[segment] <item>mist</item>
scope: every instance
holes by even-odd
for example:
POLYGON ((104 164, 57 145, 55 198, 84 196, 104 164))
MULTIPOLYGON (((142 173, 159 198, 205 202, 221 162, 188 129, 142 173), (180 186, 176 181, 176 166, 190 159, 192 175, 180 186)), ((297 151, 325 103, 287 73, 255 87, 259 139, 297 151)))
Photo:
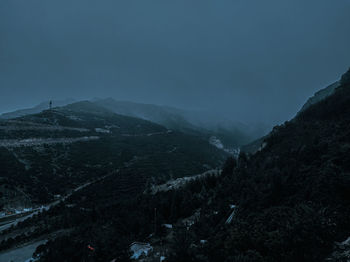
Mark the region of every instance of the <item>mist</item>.
POLYGON ((296 1, 269 0, 265 1, 252 0, 194 1, 183 0, 171 1, 158 0, 146 1, 115 1, 69 0, 53 1, 1 0, 0 8, 0 113, 31 106, 46 100, 72 98, 79 100, 97 97, 112 97, 117 100, 122 100, 172 106, 186 109, 199 110, 220 114, 225 118, 246 123, 253 122, 263 122, 270 125, 280 123, 293 117, 307 99, 318 90, 336 81, 350 65, 350 0, 328 1, 324 0, 296 1))

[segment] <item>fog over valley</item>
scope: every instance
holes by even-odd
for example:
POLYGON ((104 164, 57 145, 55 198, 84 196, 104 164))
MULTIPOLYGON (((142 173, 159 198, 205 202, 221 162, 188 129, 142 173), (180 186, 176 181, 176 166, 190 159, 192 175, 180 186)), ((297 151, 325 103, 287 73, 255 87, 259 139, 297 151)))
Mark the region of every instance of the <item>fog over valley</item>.
POLYGON ((5 1, 0 2, 0 113, 33 106, 47 100, 60 100, 70 98, 84 100, 96 97, 170 106, 187 109, 195 109, 218 113, 228 119, 245 123, 260 122, 273 126, 293 117, 307 99, 320 89, 336 81, 347 68, 350 55, 346 48, 350 45, 349 1, 282 1, 274 0, 264 1, 185 1, 105 1, 101 4, 91 0, 65 1, 5 1))

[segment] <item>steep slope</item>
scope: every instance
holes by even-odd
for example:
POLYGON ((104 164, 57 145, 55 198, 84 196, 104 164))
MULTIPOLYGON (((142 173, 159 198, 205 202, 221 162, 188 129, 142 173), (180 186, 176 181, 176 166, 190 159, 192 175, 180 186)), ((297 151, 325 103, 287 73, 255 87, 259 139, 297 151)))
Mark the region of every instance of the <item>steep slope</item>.
POLYGON ((236 164, 234 160, 227 163, 220 181, 215 188, 215 195, 207 191, 202 197, 211 198, 211 204, 202 206, 201 218, 192 233, 196 236, 193 241, 208 239, 208 244, 203 248, 188 248, 187 255, 204 256, 210 261, 325 261, 331 252, 335 241, 343 242, 350 236, 350 223, 348 219, 350 211, 350 69, 342 78, 339 86, 331 96, 311 106, 297 116, 295 120, 276 128, 265 141, 266 145, 263 149, 248 159, 242 155, 236 164), (218 219, 212 215, 214 210, 225 217, 218 219), (229 204, 235 204, 236 208, 230 211, 229 204), (230 214, 234 216, 228 220, 230 214))
MULTIPOLYGON (((340 85, 340 81, 338 81, 322 89, 317 92, 311 97, 306 102, 298 113, 297 115, 301 114, 304 111, 313 105, 318 103, 322 101, 333 94, 335 91, 340 85)), ((255 140, 254 141, 242 146, 241 150, 246 153, 253 154, 260 150, 262 147, 264 142, 268 135, 255 140)))
POLYGON ((325 99, 334 93, 335 90, 338 86, 339 88, 340 82, 338 81, 334 83, 323 89, 322 89, 314 94, 314 96, 308 99, 306 103, 305 103, 300 111, 300 112, 304 111, 312 105, 317 103, 325 99))

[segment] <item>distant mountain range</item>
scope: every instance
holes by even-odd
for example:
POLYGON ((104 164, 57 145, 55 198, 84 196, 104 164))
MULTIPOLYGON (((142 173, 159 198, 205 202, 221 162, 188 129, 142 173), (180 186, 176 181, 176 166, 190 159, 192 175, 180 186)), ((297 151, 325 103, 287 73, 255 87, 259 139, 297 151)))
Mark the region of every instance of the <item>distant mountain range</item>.
MULTIPOLYGON (((118 101, 112 98, 108 98, 102 99, 96 98, 89 101, 93 104, 117 114, 143 119, 156 123, 168 128, 189 134, 201 136, 208 140, 217 138, 224 146, 230 150, 241 147, 242 151, 253 153, 260 149, 270 126, 262 124, 249 125, 227 119, 218 114, 209 112, 185 110, 172 107, 149 104, 138 103, 127 101, 118 101)), ((335 90, 341 83, 338 81, 317 92, 311 97, 307 101, 300 110, 298 114, 304 111, 311 106, 323 100, 334 93, 335 90)), ((18 110, 0 115, 0 119, 10 119, 38 113, 49 108, 49 101, 45 101, 32 108, 18 110)), ((52 100, 53 108, 66 106, 77 102, 71 98, 66 100, 52 100)))
MULTIPOLYGON (((117 114, 144 119, 159 124, 168 128, 194 135, 204 135, 209 139, 216 136, 227 148, 235 148, 242 147, 245 152, 256 152, 260 147, 266 135, 270 129, 268 125, 260 123, 252 125, 245 124, 233 121, 222 116, 211 112, 185 110, 173 107, 139 103, 127 101, 118 101, 112 98, 104 98, 106 99, 94 98, 90 102, 117 114)), ((307 101, 300 110, 298 114, 304 111, 312 105, 318 103, 334 93, 335 90, 341 83, 338 81, 317 92, 311 97, 307 101)), ((12 112, 4 113, 0 115, 0 119, 10 119, 20 117, 27 115, 39 113, 49 108, 49 101, 45 101, 31 108, 17 110, 12 112)), ((65 100, 52 100, 52 107, 61 107, 78 102, 73 99, 67 99, 65 100)))
MULTIPOLYGON (((153 122, 174 130, 180 131, 188 134, 199 135, 204 135, 209 139, 214 136, 221 140, 224 145, 229 148, 236 148, 252 141, 255 139, 264 135, 268 132, 269 128, 267 125, 261 124, 248 125, 239 122, 235 122, 218 114, 201 111, 193 111, 180 109, 172 107, 148 104, 137 103, 125 101, 117 101, 111 98, 105 99, 93 99, 90 102, 117 114, 139 118, 153 122)), ((38 113, 49 108, 49 100, 32 108, 19 110, 0 115, 1 119, 9 119, 23 116, 38 113)), ((68 105, 77 101, 69 100, 54 101, 54 99, 53 104, 54 108, 68 105)))

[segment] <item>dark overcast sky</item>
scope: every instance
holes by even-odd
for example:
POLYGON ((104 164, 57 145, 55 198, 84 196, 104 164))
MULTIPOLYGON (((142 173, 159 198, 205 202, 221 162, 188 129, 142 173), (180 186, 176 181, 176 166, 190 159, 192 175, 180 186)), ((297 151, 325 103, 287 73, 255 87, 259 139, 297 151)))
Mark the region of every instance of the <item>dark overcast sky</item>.
POLYGON ((276 123, 292 117, 307 98, 317 90, 338 79, 350 65, 350 0, 167 0, 0 0, 0 112, 36 104, 46 99, 109 97, 124 100, 170 105, 187 108, 200 108, 219 112, 241 121, 264 121, 276 123))

